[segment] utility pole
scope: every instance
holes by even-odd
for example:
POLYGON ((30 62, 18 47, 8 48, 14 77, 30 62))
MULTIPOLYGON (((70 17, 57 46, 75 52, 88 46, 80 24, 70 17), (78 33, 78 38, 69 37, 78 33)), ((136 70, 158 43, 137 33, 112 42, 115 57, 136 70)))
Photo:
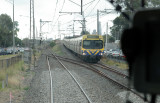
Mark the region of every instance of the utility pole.
POLYGON ((73 23, 73 36, 75 36, 74 27, 74 20, 73 23))
MULTIPOLYGON (((72 14, 75 13, 80 13, 82 15, 83 19, 84 20, 81 20, 82 21, 81 25, 82 23, 82 34, 84 34, 86 30, 86 26, 85 22, 86 22, 84 15, 83 8, 83 0, 81 0, 81 5, 78 4, 70 0, 68 0, 75 4, 81 7, 81 12, 58 12, 61 13, 68 13, 72 14)), ((73 32, 74 32, 74 31, 73 30, 73 32)), ((80 20, 79 20, 79 21, 80 21, 80 20)))
POLYGON ((108 40, 107 34, 108 36, 108 21, 106 24, 106 40, 105 47, 107 52, 107 40, 108 42, 107 38, 108 40))
POLYGON ((100 34, 99 30, 100 32, 99 27, 99 23, 100 25, 99 20, 99 14, 102 13, 108 13, 106 14, 111 13, 106 11, 109 10, 115 10, 113 9, 106 9, 102 11, 101 11, 97 9, 97 34, 99 35, 100 34))
POLYGON ((83 15, 83 0, 81 0, 81 15, 83 15))
POLYGON ((58 20, 58 36, 60 39, 61 40, 60 28, 60 22, 58 20))
POLYGON ((82 27, 82 32, 84 36, 86 29, 85 21, 86 22, 85 18, 84 18, 83 5, 83 0, 81 0, 81 14, 83 18, 82 27))
MULTIPOLYGON (((52 21, 42 21, 40 18, 40 42, 43 42, 42 41, 42 34, 45 34, 42 32, 42 28, 46 23, 50 23, 52 21)), ((43 43, 41 43, 41 44, 42 44, 43 43)))
POLYGON ((97 8, 97 33, 99 36, 99 10, 97 8))
POLYGON ((14 24, 14 0, 13 1, 13 54, 15 54, 15 40, 14 29, 15 25, 14 24))
POLYGON ((32 22, 32 0, 30 0, 30 33, 29 46, 29 69, 31 69, 32 57, 32 55, 31 50, 32 52, 31 45, 31 32, 32 28, 31 30, 32 23, 31 20, 32 22))
POLYGON ((33 8, 33 56, 34 66, 34 70, 35 68, 35 59, 36 61, 35 56, 35 24, 34 11, 34 0, 32 1, 33 3, 32 2, 33 8))

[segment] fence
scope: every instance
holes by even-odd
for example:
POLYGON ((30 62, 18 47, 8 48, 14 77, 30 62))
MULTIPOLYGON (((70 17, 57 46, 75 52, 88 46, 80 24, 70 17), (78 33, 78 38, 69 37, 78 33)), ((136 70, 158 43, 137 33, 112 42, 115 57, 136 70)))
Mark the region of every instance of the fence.
POLYGON ((118 56, 116 57, 109 55, 107 55, 103 56, 111 60, 121 63, 126 63, 126 59, 123 57, 118 56))
MULTIPOLYGON (((22 60, 22 55, 17 55, 17 56, 6 59, 4 59, 0 60, 0 70, 9 68, 11 66, 17 63, 22 60)), ((5 80, 0 81, 0 84, 2 84, 2 88, 6 87, 4 86, 8 87, 8 74, 6 74, 5 79, 5 80)))
POLYGON ((21 59, 22 61, 22 55, 20 55, 6 59, 4 59, 0 60, 0 69, 7 68, 20 61, 21 59))

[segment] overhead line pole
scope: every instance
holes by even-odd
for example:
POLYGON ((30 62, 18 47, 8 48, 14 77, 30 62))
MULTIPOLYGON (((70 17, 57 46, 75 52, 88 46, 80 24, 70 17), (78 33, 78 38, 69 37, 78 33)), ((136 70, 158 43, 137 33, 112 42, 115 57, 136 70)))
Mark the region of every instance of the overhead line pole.
MULTIPOLYGON (((115 10, 113 9, 106 9, 102 11, 101 11, 97 9, 97 34, 99 35, 100 34, 99 31, 99 14, 100 12, 107 13, 107 10, 115 10)), ((110 13, 109 11, 108 13, 110 13)))
POLYGON ((97 8, 97 35, 99 35, 99 10, 97 8))
POLYGON ((42 33, 43 35, 42 31, 42 27, 47 23, 52 22, 50 21, 42 21, 40 18, 40 42, 42 42, 42 33))
POLYGON ((34 66, 34 70, 35 68, 35 24, 34 11, 34 0, 32 0, 33 13, 33 54, 34 58, 33 56, 34 66))
POLYGON ((81 15, 83 15, 83 0, 81 0, 81 15))
POLYGON ((30 0, 30 35, 29 39, 30 37, 29 42, 29 69, 31 69, 31 65, 32 59, 31 58, 32 54, 31 56, 31 49, 32 51, 31 46, 31 21, 32 17, 31 19, 32 13, 31 15, 32 9, 31 11, 32 7, 32 0, 30 0))
POLYGON ((14 29, 15 25, 14 24, 14 0, 13 1, 13 54, 15 54, 15 40, 14 29))

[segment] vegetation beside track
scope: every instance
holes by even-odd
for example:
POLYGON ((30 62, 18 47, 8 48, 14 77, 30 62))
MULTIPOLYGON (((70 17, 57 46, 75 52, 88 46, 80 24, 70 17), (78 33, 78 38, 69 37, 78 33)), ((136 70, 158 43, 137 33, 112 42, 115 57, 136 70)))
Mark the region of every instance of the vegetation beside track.
POLYGON ((119 62, 105 58, 104 56, 101 60, 103 63, 109 66, 113 66, 124 70, 128 69, 128 67, 127 63, 123 62, 125 63, 121 62, 119 62))
POLYGON ((14 54, 16 55, 1 55, 0 57, 0 61, 2 59, 6 59, 17 56, 19 54, 14 54))
MULTIPOLYGON (((26 91, 30 88, 30 80, 31 82, 33 75, 34 77, 34 72, 30 71, 29 66, 22 61, 20 61, 15 64, 7 68, 0 69, 0 96, 1 100, 0 98, 0 103, 5 103, 9 101, 9 96, 11 92, 13 97, 14 98, 12 98, 14 102, 18 103, 22 103, 23 101, 24 95, 26 91), (4 88, 2 88, 2 82, 4 82, 3 85, 4 83, 4 88), (8 81, 8 87, 7 85, 6 85, 6 81, 8 81), (8 80, 6 78, 8 75, 8 80)), ((35 55, 37 61, 41 54, 42 53, 38 51, 38 53, 36 50, 35 55)), ((16 56, 17 55, 6 55, 2 57, 4 58, 2 59, 7 58, 8 58, 16 56)), ((33 59, 33 54, 32 57, 33 59)))
POLYGON ((61 45, 57 44, 52 48, 54 49, 52 49, 54 53, 55 53, 57 54, 55 55, 64 56, 64 52, 62 50, 61 45))
POLYGON ((22 82, 24 78, 24 74, 27 69, 28 69, 26 65, 25 66, 23 61, 21 61, 17 63, 12 66, 8 67, 10 68, 1 69, 0 72, 0 90, 13 89, 21 89, 24 87, 21 85, 21 81, 22 82), (2 81, 6 82, 7 81, 6 78, 8 75, 8 86, 5 85, 5 88, 2 88, 2 81))

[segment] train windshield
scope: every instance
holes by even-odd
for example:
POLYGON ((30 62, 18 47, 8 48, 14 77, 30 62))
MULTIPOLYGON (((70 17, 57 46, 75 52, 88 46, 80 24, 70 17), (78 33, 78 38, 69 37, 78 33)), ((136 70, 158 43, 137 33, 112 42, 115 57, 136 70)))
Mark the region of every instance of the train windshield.
POLYGON ((102 49, 103 47, 103 41, 101 40, 84 40, 83 43, 83 48, 88 49, 102 49))

